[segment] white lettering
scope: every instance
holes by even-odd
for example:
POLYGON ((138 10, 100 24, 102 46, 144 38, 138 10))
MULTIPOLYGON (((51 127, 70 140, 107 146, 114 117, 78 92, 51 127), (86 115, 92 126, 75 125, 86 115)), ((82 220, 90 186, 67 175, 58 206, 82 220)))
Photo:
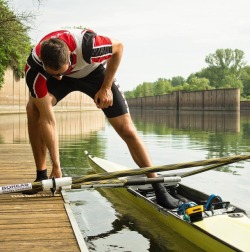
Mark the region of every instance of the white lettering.
POLYGON ((0 187, 0 194, 6 193, 15 192, 26 190, 32 189, 32 184, 30 183, 26 183, 22 184, 8 185, 0 187))

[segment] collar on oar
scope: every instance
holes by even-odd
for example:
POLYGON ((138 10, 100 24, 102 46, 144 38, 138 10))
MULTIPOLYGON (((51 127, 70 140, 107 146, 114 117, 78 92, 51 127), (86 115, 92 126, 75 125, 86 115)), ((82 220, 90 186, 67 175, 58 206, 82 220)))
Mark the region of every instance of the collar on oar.
POLYGON ((55 190, 60 188, 64 186, 68 186, 72 184, 72 177, 64 177, 62 178, 56 178, 45 180, 40 181, 42 182, 43 191, 44 190, 48 190, 52 188, 55 190))

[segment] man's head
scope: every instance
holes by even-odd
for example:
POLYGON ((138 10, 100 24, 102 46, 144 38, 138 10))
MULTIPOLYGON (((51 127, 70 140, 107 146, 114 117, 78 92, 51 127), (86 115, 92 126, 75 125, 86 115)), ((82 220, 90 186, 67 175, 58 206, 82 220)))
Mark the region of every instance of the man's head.
POLYGON ((45 71, 52 75, 53 76, 63 76, 65 72, 69 69, 71 63, 70 62, 70 52, 68 47, 65 42, 57 38, 51 38, 51 39, 44 41, 41 46, 41 60, 42 60, 45 71))

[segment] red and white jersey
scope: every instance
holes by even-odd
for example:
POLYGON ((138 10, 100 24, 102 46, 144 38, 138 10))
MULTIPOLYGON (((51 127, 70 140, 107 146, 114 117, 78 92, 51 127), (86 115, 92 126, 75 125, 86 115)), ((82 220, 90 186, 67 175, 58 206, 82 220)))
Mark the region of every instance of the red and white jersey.
POLYGON ((36 45, 31 54, 32 54, 31 60, 28 60, 25 68, 26 78, 28 86, 32 86, 32 91, 33 95, 37 98, 41 98, 45 96, 48 92, 46 82, 47 84, 47 79, 44 73, 42 61, 40 59, 41 44, 42 42, 51 38, 58 38, 64 41, 67 45, 71 53, 70 59, 71 61, 71 66, 66 75, 72 78, 81 78, 86 76, 97 68, 100 64, 104 64, 112 55, 112 44, 111 40, 107 37, 101 36, 88 29, 72 29, 68 30, 63 30, 55 31, 47 35, 36 45), (32 79, 27 77, 28 72, 32 69, 37 72, 36 76, 32 79), (33 83, 28 83, 30 81, 33 83))

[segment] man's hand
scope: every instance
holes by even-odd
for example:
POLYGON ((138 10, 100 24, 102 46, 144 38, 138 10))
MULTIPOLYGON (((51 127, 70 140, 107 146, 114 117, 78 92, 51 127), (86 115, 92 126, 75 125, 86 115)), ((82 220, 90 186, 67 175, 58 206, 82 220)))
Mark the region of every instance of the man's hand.
POLYGON ((96 103, 97 108, 103 109, 113 105, 113 94, 111 90, 112 84, 114 80, 115 74, 117 70, 120 63, 123 51, 123 47, 122 43, 116 40, 111 39, 112 43, 112 57, 107 60, 107 64, 105 72, 105 75, 102 86, 98 92, 96 94, 94 98, 94 102, 96 103))
POLYGON ((108 107, 113 105, 113 94, 111 90, 112 89, 101 88, 96 94, 94 98, 94 102, 96 103, 97 108, 103 109, 104 108, 108 108, 108 107))
POLYGON ((61 178, 62 176, 62 174, 61 169, 52 169, 52 171, 49 178, 54 178, 52 177, 57 178, 61 178))

